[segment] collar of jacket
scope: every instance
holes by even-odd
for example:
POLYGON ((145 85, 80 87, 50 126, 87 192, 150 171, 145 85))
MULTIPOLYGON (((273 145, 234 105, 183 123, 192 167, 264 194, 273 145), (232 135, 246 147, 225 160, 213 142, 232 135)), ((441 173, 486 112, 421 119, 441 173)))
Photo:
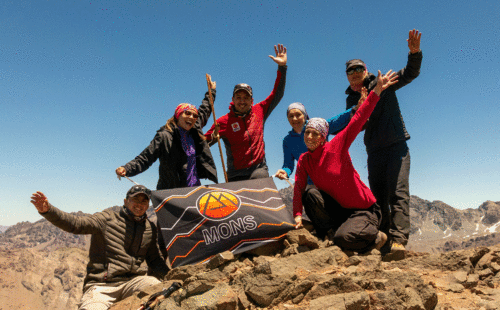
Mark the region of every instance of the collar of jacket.
MULTIPOLYGON (((371 91, 375 86, 376 84, 376 76, 373 74, 369 72, 367 77, 363 82, 363 86, 367 88, 367 90, 371 91)), ((352 90, 350 86, 346 89, 345 94, 349 95, 356 92, 352 90)))
POLYGON ((289 131, 289 135, 293 137, 300 137, 301 135, 300 133, 296 133, 293 129, 289 131))
POLYGON ((326 140, 324 143, 320 145, 313 151, 307 151, 310 153, 311 159, 315 161, 319 161, 323 153, 325 145, 327 142, 326 140))
POLYGON ((305 129, 308 122, 308 120, 306 120, 303 126, 301 133, 296 133, 293 128, 289 131, 289 134, 292 136, 300 137, 301 136, 305 133, 305 129))
POLYGON ((144 222, 147 217, 147 214, 145 213, 140 217, 136 217, 129 209, 124 206, 123 206, 122 210, 123 210, 125 216, 129 218, 131 220, 137 222, 144 222))
POLYGON ((242 113, 236 112, 235 107, 233 102, 231 102, 229 106, 230 114, 230 116, 242 118, 246 118, 246 116, 250 115, 252 112, 252 110, 253 104, 250 108, 248 112, 244 113, 242 113))

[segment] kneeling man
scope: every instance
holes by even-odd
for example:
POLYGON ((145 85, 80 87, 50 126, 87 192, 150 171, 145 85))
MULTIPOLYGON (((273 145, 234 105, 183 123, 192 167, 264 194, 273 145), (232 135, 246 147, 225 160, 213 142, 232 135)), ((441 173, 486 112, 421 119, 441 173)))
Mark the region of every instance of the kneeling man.
POLYGON ((110 308, 112 304, 132 295, 136 291, 161 282, 157 278, 163 278, 169 270, 159 252, 157 244, 157 230, 155 224, 148 220, 146 215, 152 191, 141 185, 135 185, 127 193, 123 206, 117 211, 110 208, 92 215, 82 216, 73 215, 60 210, 50 204, 43 192, 37 192, 32 195, 31 202, 37 209, 39 213, 55 226, 65 231, 75 234, 92 234, 86 276, 84 280, 83 293, 79 309, 99 310, 110 308), (144 260, 146 261, 151 275, 146 275, 144 270, 139 269, 144 260))

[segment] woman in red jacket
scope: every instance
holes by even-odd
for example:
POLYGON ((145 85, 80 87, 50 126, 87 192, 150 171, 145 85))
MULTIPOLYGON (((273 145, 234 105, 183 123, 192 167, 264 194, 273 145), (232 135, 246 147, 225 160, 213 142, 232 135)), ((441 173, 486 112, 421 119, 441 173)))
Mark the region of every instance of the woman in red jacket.
POLYGON ((333 242, 343 249, 364 252, 374 247, 378 249, 386 242, 387 236, 378 229, 380 221, 380 209, 371 191, 362 181, 353 166, 348 150, 378 102, 380 94, 383 90, 397 82, 397 75, 391 69, 387 74, 382 76, 379 70, 378 84, 368 96, 356 113, 347 127, 330 141, 326 142, 328 131, 328 124, 325 119, 317 118, 311 119, 306 126, 304 141, 308 149, 299 159, 297 167, 293 202, 294 216, 297 224, 296 228, 302 227, 302 203, 315 228, 318 236, 322 239, 331 228, 334 232, 333 242), (320 191, 322 198, 314 201, 302 201, 302 195, 307 183, 308 175, 320 191))

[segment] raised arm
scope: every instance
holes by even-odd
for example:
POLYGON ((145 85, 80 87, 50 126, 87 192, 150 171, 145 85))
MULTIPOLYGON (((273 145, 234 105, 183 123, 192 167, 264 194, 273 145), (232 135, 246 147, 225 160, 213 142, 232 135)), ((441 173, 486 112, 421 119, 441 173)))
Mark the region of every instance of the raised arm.
POLYGON ((287 63, 287 49, 281 44, 276 45, 278 46, 274 46, 276 56, 269 55, 270 58, 278 64, 278 71, 276 80, 272 91, 270 95, 263 101, 259 103, 263 106, 264 110, 264 121, 265 121, 283 97, 285 88, 286 81, 287 63))
POLYGON ((398 75, 398 82, 392 86, 395 90, 399 89, 413 81, 420 73, 421 64, 422 60, 422 53, 420 47, 421 37, 421 33, 417 30, 414 29, 409 31, 409 36, 407 40, 408 44, 409 50, 407 65, 397 73, 398 75))
POLYGON ((100 232, 104 221, 102 217, 97 215, 87 216, 77 216, 60 210, 51 205, 45 195, 39 191, 31 195, 31 203, 35 206, 39 213, 55 226, 65 231, 75 234, 91 234, 100 232))
MULTIPOLYGON (((195 126, 199 128, 200 129, 204 127, 208 121, 211 115, 212 111, 212 107, 209 101, 209 95, 208 91, 207 91, 203 100, 202 99, 202 103, 198 109, 199 117, 197 121, 195 126)), ((215 104, 216 90, 216 82, 211 80, 211 76, 209 74, 208 76, 209 82, 210 84, 213 101, 215 104)))

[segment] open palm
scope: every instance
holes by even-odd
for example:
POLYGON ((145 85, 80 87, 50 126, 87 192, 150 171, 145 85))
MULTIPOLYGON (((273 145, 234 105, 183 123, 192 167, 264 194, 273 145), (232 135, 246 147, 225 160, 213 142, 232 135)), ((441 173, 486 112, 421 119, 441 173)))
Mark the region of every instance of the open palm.
POLYGON ((398 77, 397 73, 390 70, 384 75, 382 75, 380 70, 378 70, 377 83, 376 87, 373 90, 376 94, 380 96, 381 92, 391 86, 397 83, 398 81, 398 77))
POLYGON ((44 194, 42 192, 38 191, 36 193, 32 194, 31 198, 31 202, 36 208, 40 213, 44 213, 48 211, 49 211, 50 207, 48 200, 44 194))
POLYGON ((283 66, 286 65, 287 61, 287 52, 286 47, 283 46, 283 44, 279 44, 274 46, 276 56, 269 55, 269 57, 273 59, 279 66, 283 66))

